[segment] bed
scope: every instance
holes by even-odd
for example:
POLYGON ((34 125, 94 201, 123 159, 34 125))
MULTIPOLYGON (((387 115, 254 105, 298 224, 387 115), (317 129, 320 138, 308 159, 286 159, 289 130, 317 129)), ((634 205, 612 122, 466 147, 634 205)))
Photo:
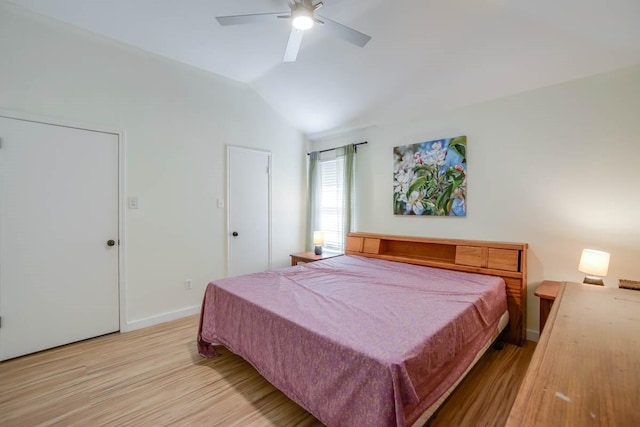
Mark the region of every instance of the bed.
POLYGON ((199 352, 206 357, 215 357, 217 345, 223 345, 249 362, 269 381, 325 424, 331 426, 403 426, 423 423, 442 402, 502 329, 504 340, 519 344, 524 340, 524 301, 526 281, 526 244, 417 238, 359 233, 350 233, 344 256, 283 269, 216 281, 209 284, 204 297, 198 339, 199 352))

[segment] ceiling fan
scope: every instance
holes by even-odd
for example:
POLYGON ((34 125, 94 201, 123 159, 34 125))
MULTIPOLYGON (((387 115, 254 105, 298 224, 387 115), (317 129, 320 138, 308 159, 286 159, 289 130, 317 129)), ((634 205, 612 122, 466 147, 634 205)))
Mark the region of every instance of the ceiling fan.
POLYGON ((367 44, 371 37, 354 29, 322 16, 314 14, 316 11, 323 6, 322 0, 313 5, 312 0, 292 0, 289 5, 290 7, 290 12, 253 14, 243 15, 223 16, 215 17, 219 24, 224 26, 267 22, 276 19, 290 19, 292 24, 292 28, 282 62, 295 62, 302 40, 305 31, 313 27, 315 23, 323 25, 323 28, 331 32, 332 34, 358 46, 363 47, 367 44))

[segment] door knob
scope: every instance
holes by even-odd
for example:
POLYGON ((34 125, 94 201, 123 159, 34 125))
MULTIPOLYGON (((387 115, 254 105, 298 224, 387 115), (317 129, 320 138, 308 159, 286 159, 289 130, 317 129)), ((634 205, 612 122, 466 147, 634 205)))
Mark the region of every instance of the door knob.
POLYGON ((238 236, 238 232, 234 231, 233 233, 232 231, 232 236, 237 237, 238 236))
POLYGON ((115 241, 113 240, 108 240, 107 242, 107 246, 111 246, 110 247, 115 245, 115 241))

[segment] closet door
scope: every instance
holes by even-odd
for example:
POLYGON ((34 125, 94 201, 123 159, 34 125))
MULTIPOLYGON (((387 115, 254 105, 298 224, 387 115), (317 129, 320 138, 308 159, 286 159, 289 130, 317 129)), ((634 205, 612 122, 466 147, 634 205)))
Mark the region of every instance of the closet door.
POLYGON ((229 277, 263 271, 270 269, 271 257, 271 229, 270 162, 271 156, 270 152, 239 147, 227 146, 228 200, 228 273, 229 277))
POLYGON ((30 121, 0 117, 0 360, 6 359, 119 330, 118 239, 118 135, 30 121))

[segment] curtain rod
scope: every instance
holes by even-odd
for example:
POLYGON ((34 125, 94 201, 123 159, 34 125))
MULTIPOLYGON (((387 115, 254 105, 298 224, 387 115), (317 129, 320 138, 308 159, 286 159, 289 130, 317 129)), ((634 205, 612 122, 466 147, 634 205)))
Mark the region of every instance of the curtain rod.
MULTIPOLYGON (((343 147, 335 147, 333 148, 332 148, 321 150, 318 152, 321 153, 326 152, 338 149, 343 147)), ((363 142, 352 144, 355 148, 356 147, 360 145, 363 145, 368 143, 368 141, 365 141, 363 142)), ((307 155, 310 155, 312 153, 307 153, 307 155)))

